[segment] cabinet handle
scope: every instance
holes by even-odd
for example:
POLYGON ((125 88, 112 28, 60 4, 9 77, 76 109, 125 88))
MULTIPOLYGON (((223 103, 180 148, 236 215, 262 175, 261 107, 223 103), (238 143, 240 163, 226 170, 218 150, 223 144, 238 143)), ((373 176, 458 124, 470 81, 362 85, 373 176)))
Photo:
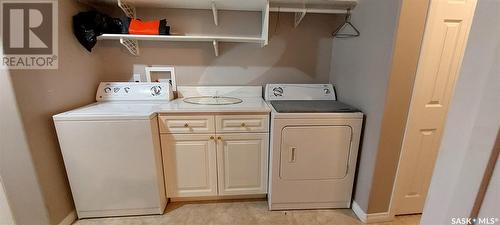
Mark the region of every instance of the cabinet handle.
POLYGON ((190 124, 186 123, 185 122, 184 127, 189 127, 189 125, 190 124))
POLYGON ((289 150, 291 150, 290 158, 289 162, 294 163, 296 160, 296 149, 297 148, 293 147, 289 150))
POLYGON ((216 138, 219 140, 222 140, 222 137, 220 136, 216 138))
POLYGON ((213 140, 215 139, 214 136, 210 136, 210 139, 213 140))
POLYGON ((241 123, 241 127, 245 127, 247 125, 245 123, 241 123))

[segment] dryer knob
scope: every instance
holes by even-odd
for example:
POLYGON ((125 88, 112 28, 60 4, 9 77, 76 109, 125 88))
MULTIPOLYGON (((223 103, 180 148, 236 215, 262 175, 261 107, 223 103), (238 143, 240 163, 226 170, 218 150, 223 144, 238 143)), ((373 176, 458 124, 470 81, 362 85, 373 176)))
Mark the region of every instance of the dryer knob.
POLYGON ((106 87, 104 90, 105 93, 110 93, 112 89, 110 87, 106 87))
POLYGON ((154 86, 151 88, 151 92, 152 96, 157 96, 161 94, 161 87, 159 86, 154 86))
POLYGON ((273 87, 273 92, 274 96, 283 96, 283 88, 281 87, 275 87, 274 89, 273 87))

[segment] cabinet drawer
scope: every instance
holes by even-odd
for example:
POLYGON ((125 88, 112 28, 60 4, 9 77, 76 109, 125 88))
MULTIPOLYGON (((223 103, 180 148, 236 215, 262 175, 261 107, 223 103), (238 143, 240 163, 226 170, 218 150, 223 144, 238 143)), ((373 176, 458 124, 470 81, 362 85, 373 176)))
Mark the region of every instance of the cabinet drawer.
POLYGON ((218 133, 231 132, 269 132, 269 115, 216 115, 216 129, 218 133))
POLYGON ((211 133, 215 132, 214 117, 213 115, 189 116, 164 115, 163 115, 159 115, 159 127, 161 133, 211 133))

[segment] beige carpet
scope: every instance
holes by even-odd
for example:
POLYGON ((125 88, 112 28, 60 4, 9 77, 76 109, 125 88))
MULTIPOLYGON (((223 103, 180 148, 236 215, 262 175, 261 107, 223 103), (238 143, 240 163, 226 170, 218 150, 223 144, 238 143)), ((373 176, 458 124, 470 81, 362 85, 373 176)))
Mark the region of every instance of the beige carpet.
MULTIPOLYGON (((326 210, 304 210, 282 211, 268 211, 266 201, 260 200, 259 201, 207 202, 177 203, 169 203, 166 212, 162 215, 112 218, 84 219, 73 223, 76 225, 327 225, 355 225, 362 224, 356 217, 350 209, 326 210)), ((381 223, 377 225, 419 225, 420 215, 412 215, 396 217, 395 221, 388 223, 381 223)))

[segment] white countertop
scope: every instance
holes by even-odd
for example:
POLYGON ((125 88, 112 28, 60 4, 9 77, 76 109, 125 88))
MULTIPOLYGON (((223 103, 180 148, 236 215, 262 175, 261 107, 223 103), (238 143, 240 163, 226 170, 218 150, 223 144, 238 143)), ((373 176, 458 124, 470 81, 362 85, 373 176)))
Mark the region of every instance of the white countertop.
POLYGON ((253 98, 240 98, 244 101, 238 104, 224 105, 204 105, 192 104, 184 102, 183 99, 175 99, 171 101, 123 101, 101 102, 95 103, 62 113, 53 116, 54 120, 96 120, 131 119, 149 119, 159 113, 190 113, 194 112, 209 113, 232 113, 243 113, 248 112, 248 113, 271 112, 271 109, 265 101, 261 98, 251 97, 253 98))
POLYGON ((239 98, 243 100, 243 102, 237 104, 223 105, 203 105, 187 103, 182 100, 184 99, 176 99, 167 103, 158 105, 157 112, 164 113, 169 113, 176 112, 174 113, 191 112, 204 112, 208 113, 227 112, 269 112, 272 110, 265 101, 261 98, 239 98))

